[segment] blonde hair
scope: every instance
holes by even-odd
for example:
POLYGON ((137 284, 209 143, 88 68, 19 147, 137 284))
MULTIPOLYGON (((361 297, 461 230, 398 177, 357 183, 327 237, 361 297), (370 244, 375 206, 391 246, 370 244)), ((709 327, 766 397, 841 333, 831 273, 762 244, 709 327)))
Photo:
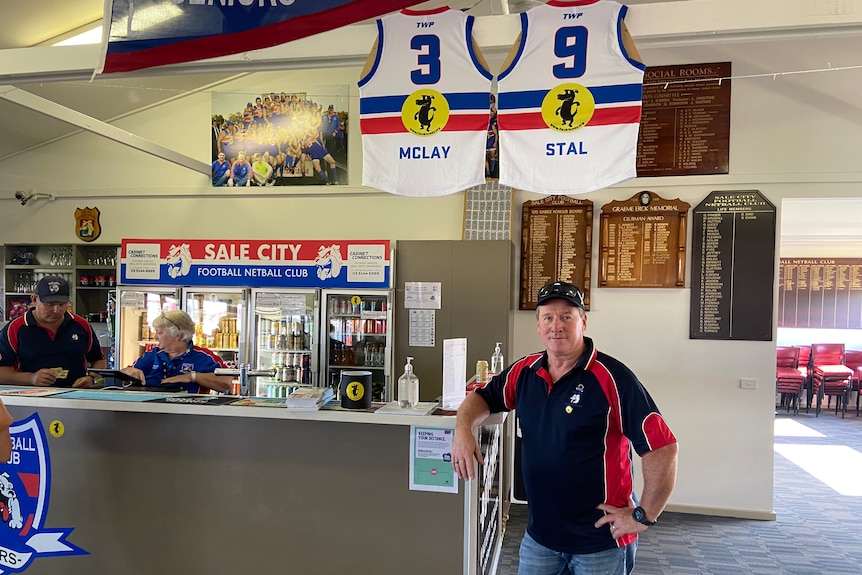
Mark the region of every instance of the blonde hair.
POLYGON ((193 340, 195 329, 194 323, 190 316, 185 312, 181 310, 172 310, 161 314, 154 319, 152 325, 154 330, 159 329, 167 330, 170 335, 177 337, 182 341, 189 342, 193 340))

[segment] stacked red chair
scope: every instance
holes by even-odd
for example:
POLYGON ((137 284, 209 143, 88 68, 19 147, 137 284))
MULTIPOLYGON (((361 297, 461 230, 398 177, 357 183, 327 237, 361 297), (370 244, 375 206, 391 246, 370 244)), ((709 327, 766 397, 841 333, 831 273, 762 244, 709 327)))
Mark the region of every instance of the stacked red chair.
POLYGON ((814 389, 818 390, 816 410, 816 416, 819 416, 823 397, 836 397, 836 406, 835 413, 842 409, 842 419, 845 416, 850 390, 853 371, 844 364, 845 349, 843 344, 812 344, 811 361, 812 369, 812 385, 814 389))
POLYGON ((800 398, 808 375, 802 373, 799 369, 799 348, 791 346, 778 346, 776 352, 776 390, 780 397, 780 405, 787 408, 787 412, 794 409, 794 415, 798 414, 800 398))
POLYGON ((844 364, 854 372, 851 378, 851 393, 856 391, 856 415, 859 416, 860 410, 860 393, 862 386, 862 350, 846 350, 844 364))

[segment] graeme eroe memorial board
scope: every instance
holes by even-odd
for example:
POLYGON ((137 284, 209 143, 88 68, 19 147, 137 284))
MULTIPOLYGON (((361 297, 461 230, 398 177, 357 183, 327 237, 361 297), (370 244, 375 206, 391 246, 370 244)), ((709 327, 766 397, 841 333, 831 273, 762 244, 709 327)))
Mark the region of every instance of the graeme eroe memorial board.
POLYGON ((663 287, 667 288, 684 287, 685 277, 687 221, 690 204, 679 199, 669 200, 664 199, 654 192, 643 191, 624 201, 616 200, 602 206, 600 234, 599 265, 599 287, 663 287))
POLYGON ((561 195, 552 195, 540 200, 524 202, 522 212, 521 268, 519 310, 535 310, 537 292, 543 286, 553 281, 567 281, 579 286, 583 292, 585 308, 589 310, 589 297, 593 203, 588 200, 576 199, 561 195))
POLYGON ((690 312, 690 339, 715 339, 768 341, 772 339, 772 322, 776 216, 775 207, 758 191, 713 192, 694 209, 693 216, 691 301, 690 312))
POLYGON ((862 258, 781 258, 779 267, 778 316, 778 327, 786 327, 849 329, 862 329, 862 258))

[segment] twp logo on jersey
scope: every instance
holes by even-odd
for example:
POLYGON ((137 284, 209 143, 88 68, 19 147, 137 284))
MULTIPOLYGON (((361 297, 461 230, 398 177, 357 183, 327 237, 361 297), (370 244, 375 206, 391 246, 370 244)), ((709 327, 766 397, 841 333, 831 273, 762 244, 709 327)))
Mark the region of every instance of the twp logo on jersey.
POLYGON ((37 412, 28 418, 9 427, 14 449, 9 461, 0 466, 0 573, 25 571, 35 558, 67 555, 86 555, 86 551, 66 541, 73 528, 46 529, 43 524, 49 510, 51 470, 50 461, 44 429, 37 412))

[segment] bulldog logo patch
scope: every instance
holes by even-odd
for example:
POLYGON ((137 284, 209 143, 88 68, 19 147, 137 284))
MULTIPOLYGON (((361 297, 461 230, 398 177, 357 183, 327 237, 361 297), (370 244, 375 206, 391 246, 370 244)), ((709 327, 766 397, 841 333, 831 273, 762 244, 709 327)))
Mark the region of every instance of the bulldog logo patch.
POLYGON ((13 448, 9 461, 0 466, 0 573, 18 573, 24 571, 36 558, 66 555, 83 555, 88 553, 65 540, 74 528, 48 528, 43 524, 49 508, 51 474, 50 461, 44 429, 36 412, 28 418, 9 427, 13 448))

